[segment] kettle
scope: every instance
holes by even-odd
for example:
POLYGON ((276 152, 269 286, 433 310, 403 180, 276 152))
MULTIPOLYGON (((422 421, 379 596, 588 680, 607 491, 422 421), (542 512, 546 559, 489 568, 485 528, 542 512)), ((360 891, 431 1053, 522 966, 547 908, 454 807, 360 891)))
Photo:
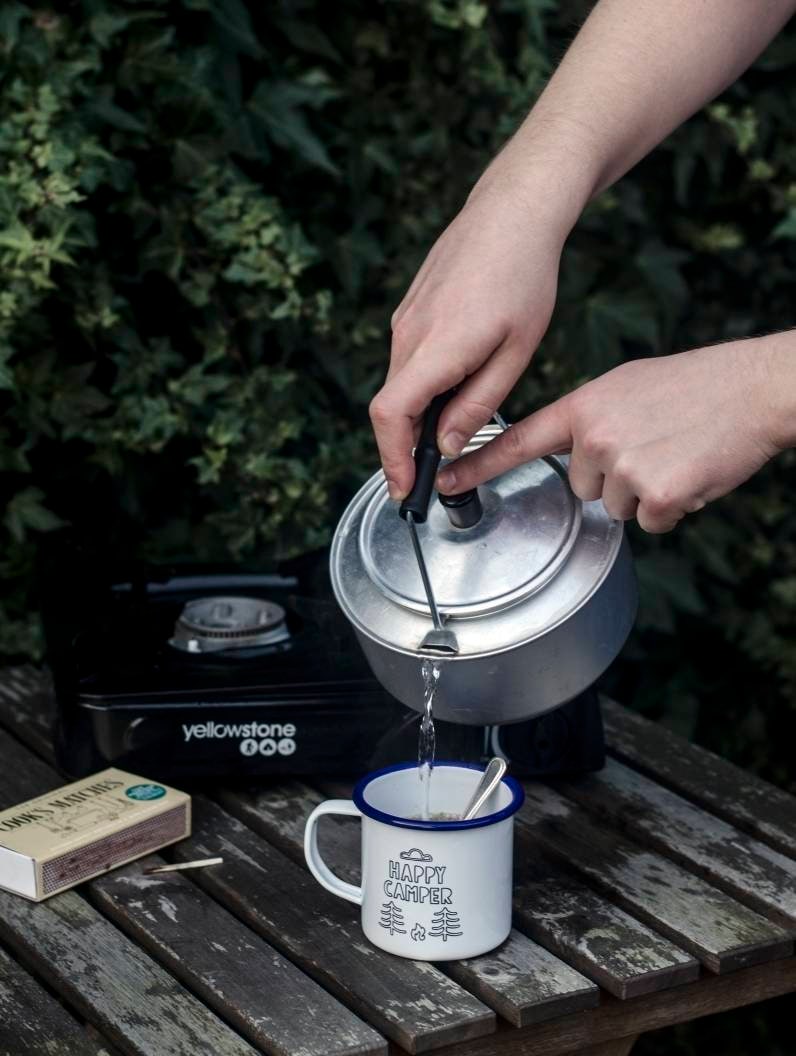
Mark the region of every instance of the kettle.
MULTIPOLYGON (((601 500, 581 502, 568 486, 568 456, 548 456, 520 465, 460 496, 436 496, 433 487, 441 456, 436 444, 437 421, 451 392, 432 401, 415 453, 416 485, 400 507, 390 499, 383 471, 376 472, 352 499, 337 527, 330 552, 331 580, 336 598, 355 631, 375 677, 394 697, 415 710, 423 710, 422 660, 429 658, 433 627, 443 625, 454 645, 434 653, 442 669, 434 699, 434 718, 462 724, 493 725, 523 721, 552 710, 577 696, 601 675, 622 648, 636 617, 637 591, 632 559, 621 522, 610 518, 601 500)), ((508 427, 497 414, 496 423, 481 428, 464 452, 477 450, 508 427)))

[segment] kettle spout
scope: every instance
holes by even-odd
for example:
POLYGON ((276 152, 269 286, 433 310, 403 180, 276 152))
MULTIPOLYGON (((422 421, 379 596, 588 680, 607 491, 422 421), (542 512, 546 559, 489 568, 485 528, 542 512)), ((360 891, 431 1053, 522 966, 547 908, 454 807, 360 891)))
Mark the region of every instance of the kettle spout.
POLYGON ((419 652, 425 652, 432 653, 436 655, 445 655, 449 656, 458 654, 459 650, 457 638, 453 632, 448 630, 435 628, 428 632, 424 637, 419 646, 419 652))

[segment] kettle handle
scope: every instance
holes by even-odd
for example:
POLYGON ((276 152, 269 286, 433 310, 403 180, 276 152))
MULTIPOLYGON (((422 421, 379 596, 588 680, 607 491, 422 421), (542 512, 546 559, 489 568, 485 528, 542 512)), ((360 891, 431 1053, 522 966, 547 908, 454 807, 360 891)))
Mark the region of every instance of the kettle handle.
POLYGON ((441 457, 436 438, 440 416, 444 408, 457 391, 453 388, 433 398, 425 414, 419 439, 414 452, 415 470, 415 481, 411 491, 401 504, 399 512, 402 519, 406 519, 408 512, 412 514, 413 520, 417 523, 423 523, 427 520, 428 509, 441 457))

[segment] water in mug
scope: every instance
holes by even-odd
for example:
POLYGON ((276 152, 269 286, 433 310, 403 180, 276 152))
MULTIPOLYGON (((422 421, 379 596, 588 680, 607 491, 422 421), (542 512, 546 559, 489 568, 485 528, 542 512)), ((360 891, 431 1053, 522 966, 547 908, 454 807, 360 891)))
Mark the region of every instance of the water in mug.
POLYGON ((421 670, 424 690, 424 703, 423 714, 420 726, 418 746, 418 766, 420 779, 424 784, 424 806, 422 820, 429 820, 429 807, 430 787, 435 755, 435 732, 433 718, 433 701, 441 673, 442 666, 440 662, 427 659, 423 661, 421 670))

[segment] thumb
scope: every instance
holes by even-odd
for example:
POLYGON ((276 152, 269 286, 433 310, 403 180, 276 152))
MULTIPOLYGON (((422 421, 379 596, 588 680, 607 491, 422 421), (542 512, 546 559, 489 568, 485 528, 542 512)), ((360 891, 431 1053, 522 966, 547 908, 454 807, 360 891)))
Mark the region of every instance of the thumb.
POLYGON ((514 425, 490 442, 450 464, 438 476, 438 487, 443 493, 454 494, 465 491, 512 468, 545 455, 570 450, 572 445, 569 396, 565 396, 514 425))

